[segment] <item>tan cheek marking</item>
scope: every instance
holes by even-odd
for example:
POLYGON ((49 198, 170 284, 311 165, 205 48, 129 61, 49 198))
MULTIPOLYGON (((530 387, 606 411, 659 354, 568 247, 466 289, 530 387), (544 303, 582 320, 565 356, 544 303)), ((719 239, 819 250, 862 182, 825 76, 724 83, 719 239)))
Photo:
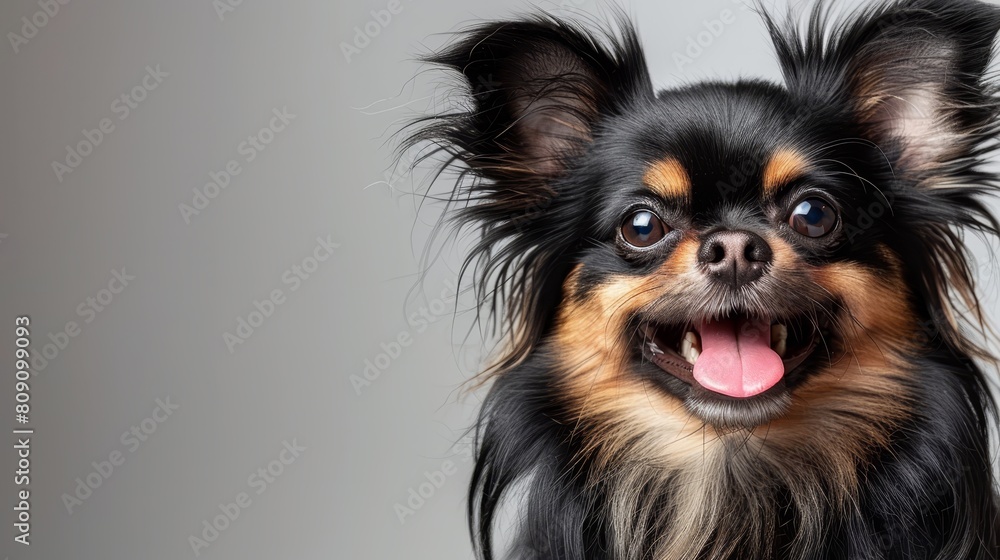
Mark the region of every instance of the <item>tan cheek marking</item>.
POLYGON ((894 262, 893 267, 888 273, 872 271, 860 265, 849 263, 830 264, 817 272, 817 282, 842 299, 846 308, 850 311, 860 337, 881 339, 885 345, 903 352, 911 352, 911 332, 917 322, 907 302, 908 293, 903 282, 898 262, 894 262))
POLYGON ((667 199, 680 199, 690 197, 691 183, 689 176, 681 163, 676 158, 668 158, 652 164, 643 176, 644 184, 659 195, 667 199))
MULTIPOLYGON (((646 276, 628 276, 624 275, 612 278, 593 290, 591 294, 577 294, 578 279, 582 266, 578 264, 571 272, 564 283, 564 295, 569 299, 575 299, 582 295, 586 298, 579 303, 569 305, 560 315, 560 323, 572 323, 585 317, 589 319, 603 318, 602 326, 606 323, 620 323, 631 312, 651 303, 668 290, 668 285, 680 276, 690 273, 697 262, 698 240, 692 237, 686 237, 680 241, 669 258, 654 272, 646 276), (569 313, 566 309, 574 309, 574 313, 569 313)), ((572 328, 565 330, 577 330, 572 328)))
POLYGON ((762 183, 764 194, 768 196, 772 195, 783 185, 805 173, 808 168, 808 163, 804 156, 799 152, 789 148, 781 148, 775 152, 765 166, 762 176, 762 183))
MULTIPOLYGON (((874 270, 856 263, 844 262, 832 263, 813 268, 803 263, 793 249, 781 237, 769 236, 768 241, 773 253, 773 267, 786 271, 798 270, 808 274, 813 281, 841 300, 844 306, 850 313, 842 330, 856 340, 849 340, 856 349, 869 346, 873 337, 882 345, 908 353, 912 327, 917 323, 907 301, 908 294, 901 276, 901 265, 897 256, 884 246, 878 249, 889 264, 889 271, 874 270)), ((888 353, 877 353, 881 362, 888 353)))

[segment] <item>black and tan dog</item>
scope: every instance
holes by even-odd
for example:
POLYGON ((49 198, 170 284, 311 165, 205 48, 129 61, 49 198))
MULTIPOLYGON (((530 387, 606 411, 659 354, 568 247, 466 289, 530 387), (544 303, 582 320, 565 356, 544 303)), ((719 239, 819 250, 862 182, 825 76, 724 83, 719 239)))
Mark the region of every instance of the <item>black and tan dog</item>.
POLYGON ((478 426, 479 444, 470 502, 471 524, 481 557, 496 558, 493 530, 498 510, 521 484, 520 523, 509 557, 521 559, 1000 559, 998 507, 988 442, 993 403, 976 359, 991 359, 968 335, 982 326, 962 229, 996 234, 998 224, 981 199, 997 182, 982 166, 996 141, 1000 103, 987 71, 1000 21, 1000 9, 969 0, 908 0, 864 9, 836 23, 821 4, 804 28, 765 16, 785 78, 782 86, 762 81, 710 82, 654 92, 637 35, 623 18, 614 31, 593 32, 550 16, 480 25, 431 60, 460 74, 468 100, 464 110, 421 120, 408 145, 429 143, 463 170, 452 201, 467 201, 453 216, 482 233, 466 265, 474 267, 483 309, 497 313, 507 346, 489 373, 492 383, 478 426))

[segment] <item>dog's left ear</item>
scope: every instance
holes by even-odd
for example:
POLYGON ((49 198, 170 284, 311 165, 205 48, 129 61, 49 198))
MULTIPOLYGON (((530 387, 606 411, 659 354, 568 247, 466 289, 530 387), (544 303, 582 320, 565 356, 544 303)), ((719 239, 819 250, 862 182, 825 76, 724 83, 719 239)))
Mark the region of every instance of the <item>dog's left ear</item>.
POLYGON ((983 80, 992 55, 994 39, 1000 26, 1000 9, 975 0, 906 0, 870 9, 831 30, 827 28, 819 7, 814 14, 804 38, 769 21, 787 84, 792 91, 806 95, 821 92, 840 98, 820 101, 847 102, 864 135, 889 155, 896 170, 920 179, 941 166, 972 154, 976 146, 994 132, 997 107, 993 87, 983 80))

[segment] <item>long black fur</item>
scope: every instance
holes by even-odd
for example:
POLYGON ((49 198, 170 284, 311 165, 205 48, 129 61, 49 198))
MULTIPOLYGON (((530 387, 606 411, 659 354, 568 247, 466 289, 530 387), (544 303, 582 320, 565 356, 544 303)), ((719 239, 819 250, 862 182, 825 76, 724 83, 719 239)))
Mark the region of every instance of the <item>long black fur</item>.
MULTIPOLYGON (((907 0, 870 7, 836 24, 820 4, 804 29, 765 15, 785 78, 783 87, 759 81, 700 84, 654 93, 636 31, 622 18, 618 32, 597 32, 548 16, 479 25, 430 61, 460 74, 469 97, 466 109, 425 118, 407 146, 431 142, 446 164, 461 163, 463 171, 452 200, 461 206, 452 216, 460 226, 479 227, 480 237, 463 269, 475 270, 479 299, 489 314, 504 313, 498 330, 511 344, 494 368, 495 377, 479 417, 477 461, 470 488, 469 518, 479 557, 496 559, 494 530, 499 512, 517 484, 525 483, 513 559, 613 560, 615 538, 608 508, 612 486, 592 483, 604 478, 590 458, 580 453, 581 441, 553 372, 561 366, 548 339, 567 275, 580 262, 594 276, 580 285, 598 284, 603 274, 634 272, 641 264, 620 262, 611 247, 616 195, 603 187, 615 179, 632 177, 634 158, 653 159, 673 137, 684 136, 687 153, 728 153, 719 139, 728 129, 718 109, 722 104, 750 120, 743 135, 862 139, 837 154, 881 189, 843 188, 845 222, 864 223, 853 210, 880 204, 892 211, 873 225, 857 229, 846 247, 808 252, 813 260, 878 262, 877 244, 886 244, 899 254, 920 324, 912 334, 924 350, 908 360, 915 413, 869 465, 860 466, 858 503, 822 520, 822 532, 811 542, 796 541, 800 520, 782 487, 768 489, 777 511, 768 535, 737 536, 725 558, 752 560, 770 558, 943 560, 1000 558, 1000 512, 992 469, 988 432, 995 410, 985 373, 975 360, 991 358, 970 333, 982 325, 963 229, 997 235, 998 225, 982 198, 996 188, 996 177, 982 168, 997 137, 999 107, 995 87, 986 74, 1000 20, 1000 10, 971 0, 907 0), (957 131, 956 152, 926 168, 906 169, 904 149, 874 122, 859 122, 849 85, 854 66, 875 55, 904 63, 899 80, 940 80, 948 103, 948 123, 957 131), (557 141, 540 143, 532 112, 556 114, 573 125, 556 131, 557 141), (914 44, 960 53, 944 74, 940 66, 921 67, 914 44), (790 107, 801 108, 772 125, 767 118, 790 107), (705 123, 717 123, 717 131, 692 131, 705 123)), ((648 559, 663 528, 651 527, 640 545, 648 559)), ((713 181, 722 190, 735 184, 725 167, 713 181)), ((724 558, 710 552, 724 549, 711 540, 699 558, 724 558)), ((670 494, 664 493, 651 501, 668 511, 670 494)), ((756 512, 734 511, 732 517, 752 515, 756 512)))

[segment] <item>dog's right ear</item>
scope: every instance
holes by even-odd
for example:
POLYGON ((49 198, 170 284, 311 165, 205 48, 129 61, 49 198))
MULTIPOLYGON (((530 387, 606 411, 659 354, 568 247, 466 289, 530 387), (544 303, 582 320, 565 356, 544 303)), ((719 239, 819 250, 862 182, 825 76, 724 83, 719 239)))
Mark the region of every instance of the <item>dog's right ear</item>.
POLYGON ((428 61, 460 72, 471 95, 472 106, 469 111, 447 116, 421 132, 419 140, 431 140, 462 160, 479 176, 495 181, 518 182, 518 188, 544 182, 563 172, 568 158, 580 154, 590 140, 593 127, 603 113, 614 111, 614 104, 638 94, 652 95, 652 88, 636 34, 625 24, 621 38, 611 36, 597 37, 577 27, 544 16, 529 20, 489 23, 465 32, 461 40, 443 52, 430 57, 428 61))
POLYGON ((585 235, 580 224, 587 210, 586 194, 561 181, 569 164, 586 150, 601 119, 636 99, 655 97, 637 34, 623 16, 619 18, 618 33, 606 31, 594 33, 544 15, 530 20, 484 24, 467 31, 453 46, 426 60, 459 73, 467 103, 454 112, 426 117, 413 124, 420 127, 405 140, 404 150, 429 142, 432 146, 417 162, 436 153, 446 154, 445 166, 459 161, 465 165, 450 201, 459 206, 451 216, 459 225, 476 227, 482 235, 466 257, 461 274, 474 267, 476 293, 482 309, 489 315, 487 330, 497 329, 508 344, 489 371, 502 372, 525 358, 540 339, 560 297, 562 279, 585 235))

